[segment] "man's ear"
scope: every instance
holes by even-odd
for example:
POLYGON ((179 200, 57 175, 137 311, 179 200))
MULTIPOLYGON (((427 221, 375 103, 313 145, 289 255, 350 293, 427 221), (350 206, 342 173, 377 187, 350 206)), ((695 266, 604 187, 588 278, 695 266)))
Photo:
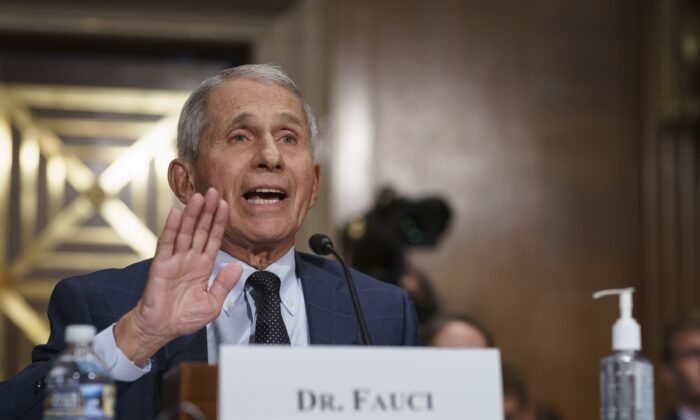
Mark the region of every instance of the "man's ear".
POLYGON ((168 169, 168 180, 171 189, 180 201, 184 204, 188 203, 190 199, 196 192, 194 184, 194 168, 191 161, 177 158, 172 160, 168 169))
POLYGON ((321 168, 319 164, 315 164, 313 169, 314 173, 314 179, 312 189, 312 194, 310 203, 309 208, 313 208, 317 201, 318 196, 320 192, 321 172, 321 168))

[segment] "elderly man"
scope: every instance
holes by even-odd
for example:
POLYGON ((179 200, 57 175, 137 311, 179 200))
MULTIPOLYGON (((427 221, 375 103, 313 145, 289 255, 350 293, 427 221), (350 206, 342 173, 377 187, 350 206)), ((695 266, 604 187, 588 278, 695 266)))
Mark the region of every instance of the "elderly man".
MULTIPOLYGON (((89 323, 98 327, 94 345, 118 383, 117 414, 122 419, 152 418, 161 410, 159 386, 163 372, 185 360, 216 362, 219 343, 247 344, 254 343, 305 345, 314 344, 361 344, 361 336, 340 267, 336 262, 294 251, 295 235, 318 196, 321 171, 314 157, 316 130, 315 117, 293 81, 277 68, 266 65, 251 65, 228 69, 203 82, 185 103, 178 126, 178 157, 170 165, 167 176, 172 190, 186 208, 171 210, 160 236, 154 258, 119 270, 112 269, 61 281, 54 290, 48 310, 52 334, 47 344, 34 348, 32 364, 0 387, 0 418, 38 418, 41 414, 42 382, 54 358, 63 348, 64 327, 71 324, 89 323)), ((415 345, 415 309, 404 291, 355 272, 358 293, 374 343, 382 345, 415 345)))

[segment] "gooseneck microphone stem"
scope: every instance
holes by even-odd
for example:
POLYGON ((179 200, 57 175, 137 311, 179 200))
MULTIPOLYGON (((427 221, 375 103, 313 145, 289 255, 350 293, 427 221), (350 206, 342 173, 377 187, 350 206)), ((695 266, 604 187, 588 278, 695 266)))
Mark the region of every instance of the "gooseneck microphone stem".
POLYGON ((314 253, 321 255, 333 254, 342 266, 354 309, 359 325, 364 345, 372 345, 372 341, 368 331, 355 286, 350 270, 343 259, 335 249, 331 240, 326 235, 318 234, 314 234, 310 239, 309 244, 314 253))
POLYGON ((338 259, 344 271, 351 297, 353 305, 360 328, 364 345, 373 345, 370 337, 368 331, 357 293, 351 273, 347 265, 337 252, 333 249, 331 249, 331 253, 338 259))

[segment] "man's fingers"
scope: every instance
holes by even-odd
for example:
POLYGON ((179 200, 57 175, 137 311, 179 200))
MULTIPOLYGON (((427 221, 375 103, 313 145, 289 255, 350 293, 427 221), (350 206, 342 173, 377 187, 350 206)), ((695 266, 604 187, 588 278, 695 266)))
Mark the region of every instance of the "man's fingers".
POLYGON ((182 219, 175 242, 175 251, 178 252, 187 250, 191 247, 193 231, 204 204, 204 199, 201 194, 197 193, 191 197, 182 214, 182 219))
POLYGON ((219 251, 224 233, 229 214, 228 213, 228 204, 223 200, 219 200, 216 212, 213 217, 213 222, 205 245, 204 252, 213 257, 219 251))
POLYGON ((209 290, 216 299, 220 306, 226 297, 239 280, 243 271, 240 265, 233 263, 222 268, 217 275, 212 285, 209 290))
POLYGON ((195 228, 192 243, 192 250, 201 251, 204 249, 208 236, 209 236, 213 218, 218 206, 219 194, 214 188, 209 188, 204 197, 204 202, 203 207, 195 228))
POLYGON ((158 240, 158 241, 155 253, 155 257, 163 257, 172 255, 177 234, 181 221, 181 217, 182 215, 179 209, 172 207, 166 219, 165 225, 158 240))

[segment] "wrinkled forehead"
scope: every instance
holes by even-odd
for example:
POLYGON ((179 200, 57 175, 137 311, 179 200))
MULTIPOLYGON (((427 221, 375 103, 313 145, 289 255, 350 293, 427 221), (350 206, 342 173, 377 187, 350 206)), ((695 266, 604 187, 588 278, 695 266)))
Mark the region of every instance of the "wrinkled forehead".
POLYGON ((223 117, 227 119, 236 118, 237 114, 268 113, 282 116, 287 119, 297 120, 303 123, 304 127, 308 129, 308 124, 301 99, 295 93, 284 86, 268 81, 263 81, 255 79, 242 78, 222 82, 210 92, 207 102, 206 111, 209 118, 223 117))

